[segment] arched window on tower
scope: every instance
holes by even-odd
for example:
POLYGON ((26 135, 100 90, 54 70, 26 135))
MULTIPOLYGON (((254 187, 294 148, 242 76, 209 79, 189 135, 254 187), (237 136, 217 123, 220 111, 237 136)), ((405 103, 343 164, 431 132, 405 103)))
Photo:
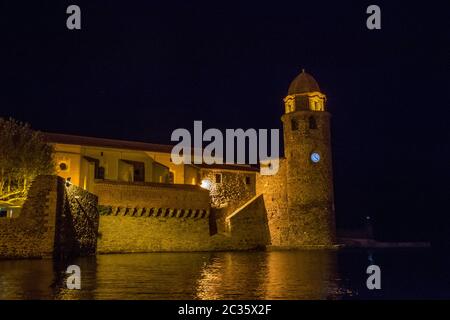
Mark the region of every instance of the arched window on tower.
POLYGON ((298 130, 298 123, 296 119, 291 119, 291 130, 294 131, 294 130, 298 130))
POLYGON ((317 125, 316 120, 313 116, 310 116, 309 119, 309 128, 312 129, 317 129, 317 125))

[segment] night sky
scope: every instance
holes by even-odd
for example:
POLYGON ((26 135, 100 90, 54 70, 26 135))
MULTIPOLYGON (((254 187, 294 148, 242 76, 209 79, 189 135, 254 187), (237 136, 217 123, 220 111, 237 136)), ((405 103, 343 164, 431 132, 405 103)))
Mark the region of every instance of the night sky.
POLYGON ((374 218, 377 237, 385 239, 427 239, 449 230, 450 169, 449 128, 449 72, 450 68, 449 2, 439 1, 328 1, 259 2, 201 1, 22 1, 5 0, 0 3, 1 66, 0 117, 10 117, 30 123, 33 128, 43 131, 169 144, 172 130, 182 127, 192 130, 193 120, 202 120, 205 128, 281 128, 282 101, 292 80, 303 68, 315 77, 328 99, 327 109, 332 113, 332 132, 337 222, 339 227, 346 228, 362 225, 367 214, 374 218), (366 27, 366 7, 371 4, 379 4, 382 14, 382 30, 369 31, 366 27), (69 4, 80 5, 82 13, 82 30, 71 31, 66 28, 66 9, 69 4))

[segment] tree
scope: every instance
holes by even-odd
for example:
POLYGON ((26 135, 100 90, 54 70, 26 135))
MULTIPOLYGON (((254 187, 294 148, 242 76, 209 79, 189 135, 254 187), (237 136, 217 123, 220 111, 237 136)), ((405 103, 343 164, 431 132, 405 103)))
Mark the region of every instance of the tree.
POLYGON ((55 169, 52 156, 53 151, 53 147, 45 142, 42 133, 32 130, 29 125, 12 119, 7 120, 0 118, 0 206, 22 205, 26 198, 29 187, 32 181, 37 175, 44 174, 53 174, 55 169))

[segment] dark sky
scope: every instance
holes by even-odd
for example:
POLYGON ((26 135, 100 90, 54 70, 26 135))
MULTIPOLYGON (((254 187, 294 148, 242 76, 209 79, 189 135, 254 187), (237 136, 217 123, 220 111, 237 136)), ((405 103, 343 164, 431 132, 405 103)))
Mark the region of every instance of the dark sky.
POLYGON ((449 211, 449 72, 450 42, 448 20, 450 10, 449 1, 328 1, 259 2, 205 1, 24 1, 2 0, 0 5, 1 65, 0 116, 29 122, 34 128, 45 131, 169 144, 171 132, 178 127, 191 129, 194 120, 202 120, 206 128, 281 128, 282 100, 292 79, 304 68, 316 78, 328 99, 328 109, 332 114, 332 132, 338 225, 347 227, 361 224, 365 215, 372 215, 379 225, 381 236, 428 237, 436 227, 428 222, 444 221, 449 211), (78 4, 82 11, 82 31, 69 31, 66 27, 66 9, 69 4, 78 4), (371 4, 379 4, 382 14, 382 30, 371 31, 366 28, 366 7, 371 4))

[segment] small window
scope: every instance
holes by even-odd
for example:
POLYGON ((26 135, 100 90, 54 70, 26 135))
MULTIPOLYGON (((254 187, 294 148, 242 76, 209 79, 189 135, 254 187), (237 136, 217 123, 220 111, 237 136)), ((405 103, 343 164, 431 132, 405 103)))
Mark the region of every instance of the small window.
POLYGON ((317 129, 317 125, 316 120, 312 115, 310 118, 309 116, 309 128, 312 129, 317 129))
POLYGON ((251 183, 251 177, 250 176, 246 176, 245 179, 245 183, 246 185, 250 185, 251 183))
POLYGON ((67 164, 65 162, 61 162, 59 165, 59 167, 61 171, 66 171, 68 168, 67 164))
POLYGON ((298 130, 298 123, 296 119, 292 119, 291 122, 291 127, 292 131, 298 130))
POLYGON ((222 181, 222 174, 215 174, 215 183, 221 183, 222 181))
POLYGON ((95 179, 105 179, 105 168, 103 167, 98 167, 97 169, 97 173, 95 179))

